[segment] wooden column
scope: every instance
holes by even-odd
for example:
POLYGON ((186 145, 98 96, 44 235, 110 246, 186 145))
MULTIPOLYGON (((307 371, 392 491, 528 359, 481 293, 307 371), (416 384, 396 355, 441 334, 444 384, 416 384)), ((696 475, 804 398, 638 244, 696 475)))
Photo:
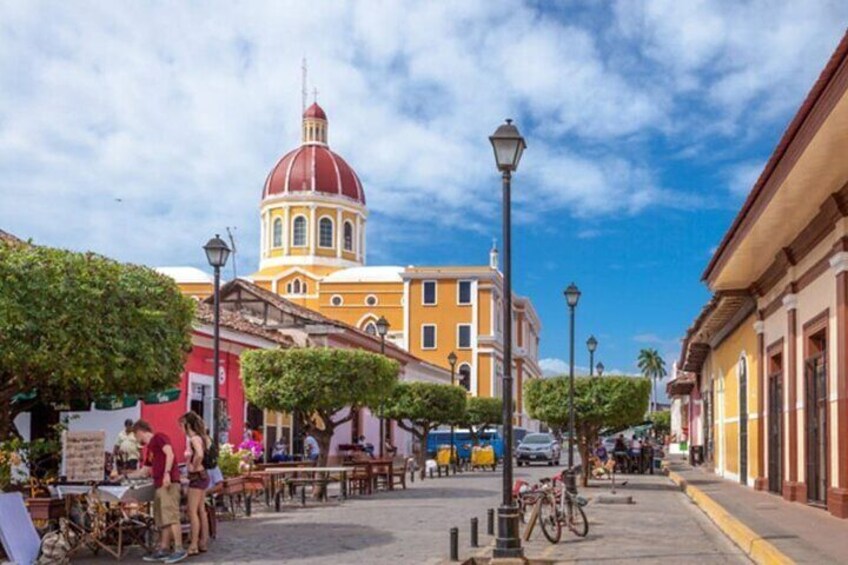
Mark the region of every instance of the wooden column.
POLYGON ((783 297, 783 304, 787 312, 787 332, 786 349, 787 353, 786 374, 786 392, 787 404, 785 428, 787 432, 788 462, 787 472, 788 476, 783 485, 783 496, 786 500, 806 502, 806 484, 798 480, 798 467, 804 463, 798 459, 798 436, 797 385, 798 381, 797 344, 797 297, 793 292, 783 297))
POLYGON ((835 517, 848 518, 848 252, 839 252, 831 258, 830 263, 836 275, 836 349, 837 353, 835 394, 836 400, 836 426, 830 424, 830 434, 836 433, 836 451, 837 467, 834 486, 829 487, 827 495, 827 508, 835 517))
POLYGON ((766 490, 768 483, 766 476, 765 459, 765 417, 764 410, 766 386, 765 381, 766 364, 765 345, 765 325, 760 316, 754 326, 757 337, 757 396, 756 409, 758 414, 756 427, 757 431, 756 456, 757 466, 757 475, 754 482, 754 489, 759 490, 766 490))

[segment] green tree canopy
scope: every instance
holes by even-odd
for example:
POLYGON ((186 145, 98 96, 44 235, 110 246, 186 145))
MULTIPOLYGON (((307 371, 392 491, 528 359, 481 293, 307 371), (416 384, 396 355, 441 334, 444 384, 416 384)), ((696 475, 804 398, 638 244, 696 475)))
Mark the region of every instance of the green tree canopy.
POLYGON ((669 434, 671 427, 671 411, 659 411, 652 413, 649 417, 649 419, 653 424, 655 432, 659 435, 669 434))
POLYGON ((503 404, 502 400, 497 398, 475 397, 467 397, 465 415, 462 424, 468 427, 474 445, 478 445, 480 433, 487 428, 502 422, 503 412, 503 404))
POLYGON ((353 349, 313 348, 292 348, 294 349, 252 350, 241 354, 241 369, 247 399, 258 407, 293 414, 301 418, 305 430, 314 436, 321 449, 319 464, 325 466, 334 430, 339 426, 352 419, 358 408, 365 406, 377 406, 391 391, 399 372, 399 365, 394 361, 381 355, 353 349))
POLYGON ((397 382, 385 403, 383 413, 386 417, 396 420, 399 426, 411 433, 419 440, 421 447, 418 453, 418 462, 422 478, 424 477, 427 451, 427 442, 430 431, 443 424, 448 424, 463 421, 466 405, 466 393, 463 388, 444 384, 417 382, 397 382))
MULTIPOLYGON (((648 405, 651 383, 648 379, 620 376, 575 377, 575 394, 574 398, 576 439, 578 443, 584 467, 583 480, 585 486, 588 482, 588 462, 591 448, 597 440, 601 429, 633 425, 643 421, 648 405)), ((525 401, 531 417, 543 421, 553 428, 564 430, 569 427, 569 378, 562 376, 528 381, 525 386, 525 401)))
POLYGON ((19 412, 29 408, 27 402, 12 402, 13 397, 37 394, 37 400, 46 403, 90 402, 95 396, 114 394, 143 394, 168 388, 178 383, 190 345, 194 309, 192 301, 182 295, 173 280, 146 267, 124 264, 90 253, 79 253, 4 240, 0 245, 0 440, 12 434, 12 421, 19 412))

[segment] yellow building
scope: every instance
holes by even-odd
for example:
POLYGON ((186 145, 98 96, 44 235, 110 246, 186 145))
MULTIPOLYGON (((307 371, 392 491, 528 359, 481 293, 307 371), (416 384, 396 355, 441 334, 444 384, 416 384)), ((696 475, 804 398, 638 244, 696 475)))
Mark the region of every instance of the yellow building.
MULTIPOLYGON (((363 186, 354 170, 328 146, 328 120, 322 108, 315 103, 303 113, 301 145, 283 156, 271 170, 265 181, 260 208, 260 267, 249 279, 261 287, 326 316, 375 334, 377 320, 382 316, 391 324, 387 339, 425 361, 448 369, 448 354, 455 351, 457 358, 457 378, 473 395, 498 396, 501 392, 503 323, 502 314, 503 281, 495 248, 490 250, 487 264, 472 266, 426 267, 366 266, 367 226, 368 213, 363 186)), ((531 423, 524 412, 521 393, 524 380, 542 376, 537 360, 541 323, 529 299, 513 295, 514 380, 516 405, 515 424, 524 425, 531 423)), ((196 284, 185 289, 196 293, 196 284)))

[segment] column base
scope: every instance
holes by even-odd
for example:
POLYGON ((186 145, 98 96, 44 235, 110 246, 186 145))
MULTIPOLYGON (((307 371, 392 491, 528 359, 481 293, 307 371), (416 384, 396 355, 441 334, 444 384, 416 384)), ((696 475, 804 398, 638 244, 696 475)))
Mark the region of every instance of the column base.
POLYGON ((806 502, 807 498, 806 489, 806 484, 802 482, 796 482, 784 481, 782 494, 784 499, 788 501, 793 501, 806 502))
POLYGON ((524 555, 520 537, 519 515, 517 507, 512 506, 500 506, 497 513, 498 527, 498 534, 495 541, 495 546, 493 550, 493 562, 505 564, 523 563, 524 555))
POLYGON ((768 479, 765 477, 757 477, 754 481, 754 489, 758 491, 764 491, 768 489, 768 479))
POLYGON ((843 519, 848 518, 848 489, 844 488, 832 487, 828 489, 827 496, 827 509, 835 517, 843 519))

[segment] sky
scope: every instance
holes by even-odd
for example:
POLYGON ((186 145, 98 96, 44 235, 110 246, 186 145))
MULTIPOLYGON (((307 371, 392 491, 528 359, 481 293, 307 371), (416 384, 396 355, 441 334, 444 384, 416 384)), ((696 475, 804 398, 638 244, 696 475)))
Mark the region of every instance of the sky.
POLYGON ((633 372, 640 348, 655 347, 670 364, 679 354, 680 338, 709 296, 699 276, 792 117, 846 30, 848 2, 833 0, 530 2, 488 0, 455 2, 43 2, 7 0, 0 4, 0 228, 40 244, 94 251, 122 260, 155 266, 188 265, 206 268, 202 244, 230 226, 236 236, 238 274, 250 274, 258 265, 259 201, 265 176, 281 155, 299 144, 302 59, 308 59, 308 86, 329 115, 329 145, 354 167, 364 184, 369 206, 368 264, 485 264, 493 237, 500 239, 500 182, 487 138, 506 116, 514 119, 529 145, 513 181, 513 276, 516 291, 531 297, 543 323, 540 357, 548 374, 567 368, 568 324, 562 290, 573 280, 583 292, 577 311, 577 367, 589 366, 584 341, 592 333, 600 342, 596 356, 610 371, 633 372))

